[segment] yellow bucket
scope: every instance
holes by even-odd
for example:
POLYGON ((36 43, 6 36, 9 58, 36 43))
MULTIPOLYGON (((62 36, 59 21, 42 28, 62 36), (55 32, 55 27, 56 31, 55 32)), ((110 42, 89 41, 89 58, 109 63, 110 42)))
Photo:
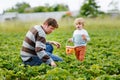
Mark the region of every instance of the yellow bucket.
POLYGON ((69 54, 67 55, 72 54, 74 53, 74 46, 66 46, 66 54, 69 54))
POLYGON ((74 52, 74 46, 70 46, 74 44, 69 44, 68 46, 68 40, 66 43, 66 54, 69 54, 67 55, 75 53, 74 52))

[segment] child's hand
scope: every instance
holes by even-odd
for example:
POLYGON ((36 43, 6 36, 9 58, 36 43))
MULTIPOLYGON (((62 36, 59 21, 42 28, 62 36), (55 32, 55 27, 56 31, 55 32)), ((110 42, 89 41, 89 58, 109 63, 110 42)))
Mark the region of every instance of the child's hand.
POLYGON ((82 37, 82 39, 86 41, 87 39, 86 40, 86 35, 83 34, 82 37))
POLYGON ((70 38, 69 37, 68 42, 72 42, 72 38, 70 38))

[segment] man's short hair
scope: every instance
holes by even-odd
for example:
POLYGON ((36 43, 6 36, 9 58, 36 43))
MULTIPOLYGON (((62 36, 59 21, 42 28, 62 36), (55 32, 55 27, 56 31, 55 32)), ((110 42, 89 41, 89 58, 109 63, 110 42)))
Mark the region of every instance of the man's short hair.
POLYGON ((57 28, 58 28, 58 24, 56 20, 53 18, 49 18, 46 20, 45 21, 43 24, 48 24, 46 25, 51 26, 57 28))

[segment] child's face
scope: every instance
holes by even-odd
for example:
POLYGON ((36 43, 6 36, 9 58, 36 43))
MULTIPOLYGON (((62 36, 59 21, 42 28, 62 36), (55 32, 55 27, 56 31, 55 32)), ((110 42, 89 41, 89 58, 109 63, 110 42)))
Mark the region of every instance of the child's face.
POLYGON ((75 23, 76 29, 81 30, 83 27, 82 23, 77 23, 76 25, 75 23))

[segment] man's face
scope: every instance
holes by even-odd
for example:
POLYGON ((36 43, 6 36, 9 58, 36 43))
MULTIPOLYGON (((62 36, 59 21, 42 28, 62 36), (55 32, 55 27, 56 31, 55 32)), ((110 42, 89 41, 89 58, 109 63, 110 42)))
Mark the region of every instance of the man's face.
POLYGON ((46 34, 48 34, 52 33, 55 29, 54 27, 50 26, 45 26, 45 29, 44 27, 46 34))

